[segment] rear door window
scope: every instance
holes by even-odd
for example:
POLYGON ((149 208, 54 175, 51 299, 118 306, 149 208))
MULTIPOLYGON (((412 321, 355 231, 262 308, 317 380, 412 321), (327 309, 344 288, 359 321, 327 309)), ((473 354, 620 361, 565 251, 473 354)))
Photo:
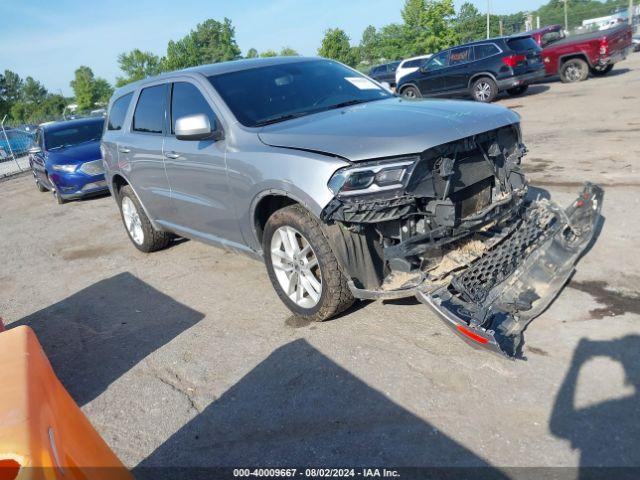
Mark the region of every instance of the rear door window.
POLYGON ((162 134, 165 119, 166 101, 166 84, 146 88, 141 91, 134 114, 133 125, 133 130, 137 132, 158 134, 162 134))
POLYGON ((482 44, 480 45, 475 45, 474 48, 475 60, 480 60, 499 53, 499 50, 497 46, 493 44, 482 44))
POLYGON ((208 117, 212 130, 216 128, 216 118, 214 113, 209 104, 200 91, 195 85, 187 82, 175 82, 172 88, 171 113, 171 134, 175 134, 175 123, 178 118, 192 115, 203 114, 208 117))
POLYGON ((451 50, 450 54, 449 63, 452 66, 458 64, 467 63, 473 59, 473 52, 471 47, 460 48, 451 50))
POLYGON ((123 126, 126 115, 133 93, 128 94, 123 96, 114 101, 108 116, 108 123, 107 130, 120 130, 123 126))

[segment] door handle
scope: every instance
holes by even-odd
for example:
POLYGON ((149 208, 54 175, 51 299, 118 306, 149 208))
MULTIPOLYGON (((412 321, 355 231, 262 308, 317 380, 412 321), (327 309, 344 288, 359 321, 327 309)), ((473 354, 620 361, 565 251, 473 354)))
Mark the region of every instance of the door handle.
POLYGON ((130 153, 130 148, 126 147, 119 147, 118 150, 119 152, 124 153, 130 153))
POLYGON ((171 159, 177 159, 181 156, 177 153, 173 152, 165 152, 165 157, 171 159))

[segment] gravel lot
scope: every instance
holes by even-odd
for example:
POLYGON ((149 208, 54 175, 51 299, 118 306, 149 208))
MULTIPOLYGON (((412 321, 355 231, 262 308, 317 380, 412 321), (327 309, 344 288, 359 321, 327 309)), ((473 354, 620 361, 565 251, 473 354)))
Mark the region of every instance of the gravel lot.
POLYGON ((585 179, 605 186, 604 224, 596 244, 580 263, 572 281, 547 311, 530 325, 525 334, 525 360, 512 361, 467 346, 425 306, 413 301, 361 303, 339 318, 323 324, 303 324, 293 318, 276 297, 261 263, 191 241, 182 241, 164 251, 146 256, 132 248, 110 196, 57 206, 50 195, 39 193, 28 175, 0 183, 0 313, 10 327, 25 323, 35 329, 60 379, 114 451, 128 467, 167 465, 274 465, 491 466, 513 475, 506 467, 539 466, 640 465, 640 231, 640 54, 633 54, 607 76, 572 85, 550 82, 534 86, 527 95, 498 101, 520 113, 529 154, 524 161, 532 183, 563 205, 571 201, 585 179))

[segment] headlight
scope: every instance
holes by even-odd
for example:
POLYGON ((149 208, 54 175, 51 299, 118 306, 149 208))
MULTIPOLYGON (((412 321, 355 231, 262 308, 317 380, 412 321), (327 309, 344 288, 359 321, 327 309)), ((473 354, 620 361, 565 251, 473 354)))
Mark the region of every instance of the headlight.
POLYGON ((77 166, 78 165, 72 164, 61 164, 59 165, 53 165, 52 168, 57 171, 60 171, 68 173, 72 173, 76 170, 77 166))
POLYGON ((358 164, 338 170, 331 178, 328 183, 328 187, 334 194, 343 196, 352 195, 358 195, 404 188, 419 157, 406 157, 406 158, 358 164))

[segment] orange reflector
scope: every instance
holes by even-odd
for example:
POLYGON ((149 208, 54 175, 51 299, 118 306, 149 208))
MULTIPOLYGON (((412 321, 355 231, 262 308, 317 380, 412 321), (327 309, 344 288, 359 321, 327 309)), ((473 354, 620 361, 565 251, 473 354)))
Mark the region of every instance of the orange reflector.
POLYGON ((463 334, 473 340, 479 343, 484 344, 488 343, 488 339, 485 338, 473 332, 465 327, 461 325, 457 325, 456 328, 463 334))
POLYGON ((13 460, 4 459, 0 459, 0 480, 14 480, 17 478, 20 468, 20 464, 13 460))

